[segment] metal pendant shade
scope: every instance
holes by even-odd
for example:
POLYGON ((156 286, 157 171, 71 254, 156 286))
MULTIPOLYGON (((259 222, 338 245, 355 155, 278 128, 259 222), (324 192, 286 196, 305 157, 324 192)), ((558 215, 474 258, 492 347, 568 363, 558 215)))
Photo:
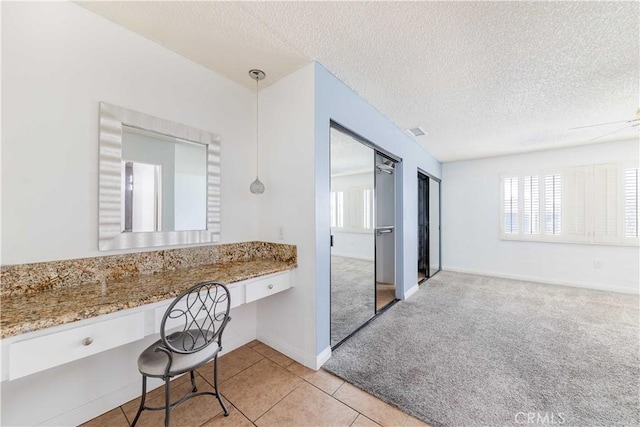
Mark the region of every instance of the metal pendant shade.
POLYGON ((251 183, 250 188, 251 193, 256 194, 263 194, 265 190, 265 186, 260 180, 258 174, 258 158, 259 148, 258 144, 259 138, 259 132, 258 121, 259 117, 258 98, 258 93, 259 89, 258 82, 264 79, 266 75, 263 71, 257 69, 253 69, 249 71, 249 76, 256 81, 256 179, 251 183))
POLYGON ((264 184, 260 181, 258 176, 256 176, 256 179, 251 183, 250 188, 251 193, 256 194, 260 194, 264 193, 265 189, 265 188, 264 184))

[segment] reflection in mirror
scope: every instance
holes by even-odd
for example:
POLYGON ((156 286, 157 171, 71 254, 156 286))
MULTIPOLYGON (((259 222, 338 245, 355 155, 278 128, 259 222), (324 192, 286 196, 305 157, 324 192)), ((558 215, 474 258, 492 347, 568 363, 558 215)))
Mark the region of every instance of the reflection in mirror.
POLYGON ((159 207, 162 203, 162 190, 161 165, 147 164, 123 160, 122 164, 123 168, 122 187, 123 194, 122 215, 121 222, 124 226, 123 232, 150 232, 159 231, 162 217, 159 207))
POLYGON ((122 152, 124 204, 123 202, 123 232, 206 230, 206 145, 183 140, 176 138, 123 125, 123 137, 122 152))
POLYGON ((331 294, 331 347, 336 346, 375 315, 376 310, 375 275, 375 215, 374 202, 375 180, 374 176, 375 158, 374 150, 348 134, 332 126, 330 133, 330 194, 331 256, 330 260, 331 294))
POLYGON ((113 105, 100 102, 100 177, 99 200, 99 250, 138 248, 184 244, 217 242, 220 238, 220 138, 215 134, 113 105))

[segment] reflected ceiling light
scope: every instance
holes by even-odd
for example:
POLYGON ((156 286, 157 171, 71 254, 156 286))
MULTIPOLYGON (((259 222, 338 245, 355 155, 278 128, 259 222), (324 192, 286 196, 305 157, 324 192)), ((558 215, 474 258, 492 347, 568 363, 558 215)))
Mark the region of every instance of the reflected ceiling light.
POLYGON ((258 101, 259 85, 259 81, 264 79, 266 75, 262 70, 253 69, 249 71, 249 77, 256 81, 256 179, 251 183, 250 188, 251 193, 256 194, 261 194, 265 192, 265 187, 263 183, 259 180, 258 173, 258 155, 259 147, 258 143, 259 137, 258 129, 259 131, 258 121, 259 115, 258 101))

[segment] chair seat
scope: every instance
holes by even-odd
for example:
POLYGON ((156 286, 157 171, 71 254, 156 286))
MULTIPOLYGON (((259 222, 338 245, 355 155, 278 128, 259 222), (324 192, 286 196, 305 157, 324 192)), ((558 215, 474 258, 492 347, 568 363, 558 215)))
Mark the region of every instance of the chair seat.
MULTIPOLYGON (((172 352, 173 361, 168 376, 174 376, 198 368, 212 359, 216 356, 220 349, 216 342, 211 342, 211 344, 200 350, 194 353, 180 354, 182 353, 172 352)), ((138 368, 140 373, 152 377, 161 377, 165 376, 165 372, 169 359, 167 354, 160 350, 155 350, 160 347, 164 347, 162 340, 158 340, 144 350, 138 358, 138 368)), ((188 334, 184 332, 170 336, 172 342, 180 341, 180 337, 190 337, 197 336, 196 341, 190 340, 189 344, 197 348, 204 342, 204 338, 195 334, 188 334)))

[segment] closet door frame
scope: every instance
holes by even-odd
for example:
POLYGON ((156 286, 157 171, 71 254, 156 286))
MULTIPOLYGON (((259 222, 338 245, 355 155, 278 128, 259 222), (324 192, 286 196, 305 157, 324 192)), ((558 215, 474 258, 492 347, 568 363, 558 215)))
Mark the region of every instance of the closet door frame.
MULTIPOLYGON (((426 278, 419 282, 419 284, 423 284, 429 279, 442 271, 442 236, 441 232, 442 210, 442 180, 427 172, 419 168, 418 169, 418 173, 428 178, 427 182, 428 186, 427 197, 428 195, 427 204, 427 214, 430 215, 432 207, 430 206, 431 190, 431 179, 438 184, 438 265, 438 269, 435 273, 431 274, 430 263, 427 266, 427 271, 426 278)), ((427 236, 427 245, 428 261, 430 262, 431 255, 430 246, 430 241, 432 234, 431 219, 428 215, 427 221, 428 225, 427 236)), ((418 247, 417 249, 419 253, 419 242, 418 247)), ((419 271, 417 267, 415 271, 419 271)), ((420 179, 417 176, 416 179, 420 179)))
MULTIPOLYGON (((375 154, 379 154, 390 159, 398 165, 402 165, 402 159, 395 155, 379 147, 372 142, 344 126, 333 120, 330 120, 330 127, 351 137, 374 151, 374 160, 375 154)), ((395 304, 398 300, 397 298, 380 310, 376 309, 377 299, 376 290, 377 274, 375 265, 377 256, 377 251, 375 247, 375 230, 374 233, 374 283, 371 285, 374 292, 374 313, 367 321, 358 327, 348 335, 335 344, 330 346, 334 350, 377 317, 379 315, 395 304)), ((398 260, 396 251, 395 260, 395 273, 397 278, 398 260)), ((331 236, 330 243, 330 251, 333 244, 333 239, 331 236)), ((397 291, 397 279, 396 280, 396 293, 397 291)), ((374 161, 374 172, 375 170, 375 159, 374 161)), ((398 220, 396 215, 396 226, 398 220)), ((375 183, 374 185, 374 195, 375 193, 375 183)), ((393 237, 397 239, 397 234, 393 237)), ((396 201, 398 196, 396 193, 396 201)), ((329 274, 331 278, 331 270, 329 274)), ((330 300, 330 308, 331 306, 331 298, 330 300)), ((330 315, 330 323, 331 321, 331 313, 330 315)), ((374 224, 376 219, 374 217, 374 224)), ((331 164, 328 166, 331 168, 331 164)))

